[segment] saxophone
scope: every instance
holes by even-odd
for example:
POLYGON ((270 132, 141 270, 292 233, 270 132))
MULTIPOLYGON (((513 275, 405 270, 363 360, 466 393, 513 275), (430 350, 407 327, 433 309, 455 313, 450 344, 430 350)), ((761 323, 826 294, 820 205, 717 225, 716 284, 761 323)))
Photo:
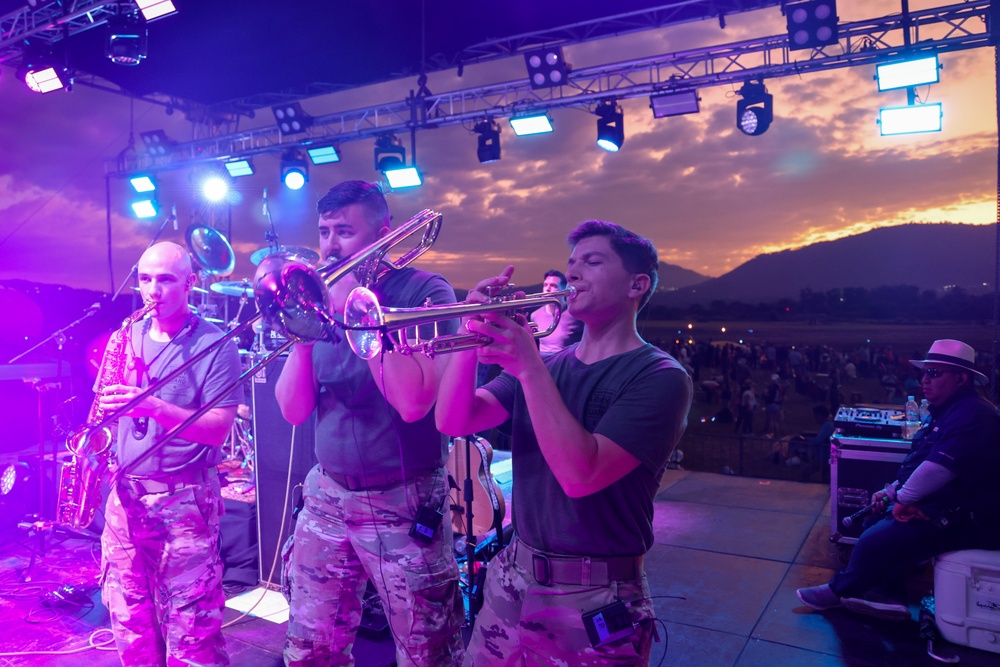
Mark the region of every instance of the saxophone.
POLYGON ((156 302, 149 302, 124 320, 121 326, 112 336, 104 353, 98 374, 95 398, 85 424, 69 435, 66 446, 73 456, 62 464, 59 477, 59 492, 56 511, 56 523, 78 530, 86 529, 94 519, 101 499, 100 484, 108 468, 113 435, 109 425, 94 428, 105 420, 105 412, 100 406, 100 396, 109 385, 124 383, 127 367, 128 349, 133 325, 144 317, 156 306, 156 302))

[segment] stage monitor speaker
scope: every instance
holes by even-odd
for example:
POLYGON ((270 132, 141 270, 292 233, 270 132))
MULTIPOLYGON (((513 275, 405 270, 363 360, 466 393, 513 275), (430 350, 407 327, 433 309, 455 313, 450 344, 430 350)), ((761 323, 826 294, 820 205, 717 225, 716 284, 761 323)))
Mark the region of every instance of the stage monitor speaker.
POLYGON ((280 587, 280 563, 273 567, 276 557, 280 559, 280 549, 293 527, 293 512, 301 496, 302 481, 316 463, 315 450, 316 417, 314 412, 307 421, 295 429, 295 441, 292 443, 292 426, 282 416, 276 400, 274 387, 285 363, 285 358, 281 357, 264 368, 253 378, 252 387, 254 434, 254 448, 259 565, 260 584, 273 588, 280 587))

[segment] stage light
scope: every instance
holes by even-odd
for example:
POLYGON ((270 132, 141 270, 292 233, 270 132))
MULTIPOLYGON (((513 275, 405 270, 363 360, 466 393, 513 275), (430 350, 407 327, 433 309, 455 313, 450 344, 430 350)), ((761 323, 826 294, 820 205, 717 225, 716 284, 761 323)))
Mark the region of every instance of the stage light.
POLYGON ((143 18, 148 22, 153 20, 159 18, 173 14, 177 12, 177 8, 171 0, 135 0, 137 6, 142 14, 143 18))
POLYGON ((255 171, 252 159, 246 158, 248 159, 237 159, 228 161, 223 164, 229 176, 234 178, 253 175, 255 171))
POLYGON ((375 142, 374 155, 374 162, 376 170, 384 173, 386 171, 400 168, 405 166, 405 149, 397 137, 392 134, 385 134, 377 137, 375 142))
POLYGON ((876 79, 879 92, 883 91, 935 83, 939 83, 939 65, 937 55, 897 62, 876 65, 876 79))
POLYGON ((477 157, 480 163, 489 163, 501 160, 500 127, 496 122, 490 119, 486 119, 474 125, 474 130, 478 135, 477 157))
POLYGON ((147 31, 144 21, 133 13, 114 16, 108 20, 107 40, 105 53, 107 58, 117 64, 129 66, 138 65, 147 55, 147 31))
POLYGON ((737 127, 744 133, 751 136, 756 136, 764 133, 769 127, 773 119, 772 95, 768 94, 763 84, 759 82, 755 83, 747 81, 737 93, 741 98, 737 103, 737 127))
POLYGON ((34 474, 34 469, 27 463, 23 461, 7 465, 0 476, 0 529, 12 528, 28 514, 37 509, 37 505, 33 504, 33 500, 38 498, 38 476, 34 474))
POLYGON ((27 86, 30 90, 40 93, 46 93, 66 88, 71 84, 70 77, 66 68, 55 63, 54 59, 46 57, 38 57, 25 62, 19 69, 17 75, 27 86))
POLYGON ((594 111, 598 117, 597 126, 597 145, 606 151, 613 152, 619 151, 624 142, 623 112, 620 106, 614 100, 607 100, 600 103, 594 111))
POLYGON ((129 178, 130 183, 135 192, 140 193, 152 192, 156 190, 156 185, 151 176, 145 175, 137 175, 129 178))
POLYGON ((530 83, 533 89, 554 87, 563 85, 566 81, 568 68, 564 60, 561 46, 534 50, 524 55, 530 83))
POLYGON ((289 150, 284 153, 281 158, 281 165, 280 169, 281 179, 284 185, 291 190, 298 190, 302 188, 308 180, 308 163, 299 151, 295 150, 289 150))
POLYGON ((216 174, 213 174, 205 178, 201 185, 201 191, 206 200, 215 203, 223 201, 229 192, 229 183, 222 177, 216 174))
POLYGON ((406 166, 405 150, 398 138, 392 134, 377 136, 374 151, 375 168, 385 176, 391 188, 395 189, 418 186, 422 184, 422 178, 415 166, 406 166))
POLYGON ((838 43, 838 19, 835 0, 809 0, 809 1, 785 4, 784 9, 789 40, 789 50, 800 50, 838 43))
POLYGON ((667 93, 650 96, 650 108, 652 109, 654 118, 660 118, 699 112, 699 99, 696 91, 685 91, 673 93, 667 93))
POLYGON ((311 116, 304 112, 301 106, 298 102, 294 102, 272 107, 272 111, 279 129, 284 134, 293 134, 303 132, 307 129, 312 126, 314 120, 311 116))
POLYGON ((512 129, 517 136, 524 136, 536 134, 552 132, 553 128, 551 120, 545 112, 540 114, 524 115, 510 118, 509 122, 512 129))
POLYGON ((335 145, 330 145, 309 147, 306 151, 313 165, 320 165, 329 163, 340 162, 340 157, 335 145))
POLYGON ((159 211, 158 205, 156 201, 152 199, 145 199, 132 202, 131 206, 136 217, 143 219, 149 219, 157 216, 159 211))
POLYGON ((140 136, 147 150, 152 156, 157 157, 164 156, 171 152, 176 143, 168 138, 163 130, 154 130, 156 131, 141 132, 140 136))
POLYGON ((882 136, 916 133, 936 132, 942 130, 942 103, 933 103, 880 109, 879 120, 880 132, 882 136))

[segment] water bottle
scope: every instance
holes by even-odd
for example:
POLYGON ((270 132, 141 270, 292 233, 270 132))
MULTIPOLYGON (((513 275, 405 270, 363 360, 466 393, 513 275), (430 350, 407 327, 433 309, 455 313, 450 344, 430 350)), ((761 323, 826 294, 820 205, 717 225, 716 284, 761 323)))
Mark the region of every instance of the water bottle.
POLYGON ((922 398, 918 411, 919 413, 921 427, 926 426, 930 421, 930 417, 929 404, 927 398, 922 398))
POLYGON ((920 420, 919 409, 914 396, 909 396, 905 405, 905 422, 903 430, 903 438, 911 441, 915 434, 920 427, 920 420))

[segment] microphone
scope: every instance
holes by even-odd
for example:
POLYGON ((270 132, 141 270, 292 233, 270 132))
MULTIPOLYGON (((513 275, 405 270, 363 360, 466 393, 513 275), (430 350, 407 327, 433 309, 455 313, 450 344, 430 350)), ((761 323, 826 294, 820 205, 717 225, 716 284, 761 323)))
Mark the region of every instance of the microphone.
POLYGON ((89 306, 87 310, 88 314, 96 312, 101 309, 101 305, 100 302, 96 302, 89 306))
POLYGON ((875 508, 875 502, 864 507, 857 512, 849 516, 845 517, 841 520, 843 527, 847 528, 851 528, 855 521, 864 517, 873 512, 875 508))
POLYGON ((176 205, 172 203, 171 210, 171 216, 173 223, 173 229, 178 231, 178 223, 176 209, 176 205))
POLYGON ((263 187, 263 192, 262 215, 267 216, 268 214, 268 202, 267 187, 263 187))

